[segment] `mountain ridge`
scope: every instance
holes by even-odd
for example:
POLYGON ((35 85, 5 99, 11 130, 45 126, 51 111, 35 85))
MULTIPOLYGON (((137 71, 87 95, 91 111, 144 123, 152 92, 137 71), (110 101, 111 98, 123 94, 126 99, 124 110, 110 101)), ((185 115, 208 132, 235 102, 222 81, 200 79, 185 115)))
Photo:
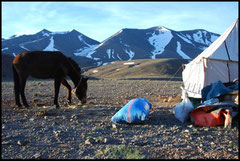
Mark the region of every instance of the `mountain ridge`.
POLYGON ((90 51, 91 54, 88 55, 88 57, 102 62, 102 64, 113 61, 120 60, 145 59, 168 58, 193 59, 205 49, 214 41, 221 35, 213 33, 207 31, 202 29, 198 30, 180 31, 176 31, 160 26, 144 29, 130 29, 126 28, 120 30, 107 39, 103 41, 100 45, 90 51))
POLYGON ((124 28, 118 31, 114 34, 101 42, 88 37, 74 29, 67 31, 57 32, 53 32, 46 29, 43 29, 35 34, 15 36, 6 39, 2 37, 2 54, 14 56, 19 53, 28 50, 55 51, 57 50, 69 57, 74 57, 79 63, 87 60, 92 63, 85 65, 97 66, 114 61, 123 61, 137 59, 151 59, 168 58, 189 59, 193 59, 211 44, 215 40, 221 35, 219 35, 202 29, 198 29, 181 31, 175 31, 163 26, 155 26, 146 29, 124 28))

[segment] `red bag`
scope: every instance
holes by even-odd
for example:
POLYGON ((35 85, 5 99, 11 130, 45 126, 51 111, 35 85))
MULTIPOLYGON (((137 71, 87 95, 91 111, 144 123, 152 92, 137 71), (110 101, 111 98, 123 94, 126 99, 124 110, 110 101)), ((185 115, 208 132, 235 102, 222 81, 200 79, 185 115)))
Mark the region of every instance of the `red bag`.
POLYGON ((228 127, 226 126, 231 126, 231 122, 232 118, 229 109, 217 108, 213 106, 205 106, 201 107, 201 106, 193 110, 190 114, 190 115, 194 122, 194 125, 203 126, 216 126, 226 124, 223 126, 228 127))

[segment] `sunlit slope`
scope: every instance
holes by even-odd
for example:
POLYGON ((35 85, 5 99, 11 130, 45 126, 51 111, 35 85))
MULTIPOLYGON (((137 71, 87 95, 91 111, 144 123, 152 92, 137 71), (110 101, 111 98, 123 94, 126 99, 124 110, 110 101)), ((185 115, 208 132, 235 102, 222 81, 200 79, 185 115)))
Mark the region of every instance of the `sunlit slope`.
MULTIPOLYGON (((87 71, 84 75, 91 76, 89 77, 104 78, 168 78, 173 76, 182 65, 188 63, 188 61, 186 60, 180 59, 176 59, 170 58, 172 59, 143 59, 128 61, 116 61, 110 64, 98 67, 87 71)), ((182 69, 180 69, 176 76, 177 77, 181 77, 181 75, 182 69)))

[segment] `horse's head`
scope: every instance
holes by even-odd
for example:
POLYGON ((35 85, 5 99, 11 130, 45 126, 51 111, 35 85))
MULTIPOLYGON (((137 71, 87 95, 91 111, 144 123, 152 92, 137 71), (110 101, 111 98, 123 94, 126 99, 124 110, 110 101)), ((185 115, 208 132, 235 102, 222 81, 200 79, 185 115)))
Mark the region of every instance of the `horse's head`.
POLYGON ((73 90, 73 92, 81 102, 83 104, 85 104, 87 101, 87 89, 88 87, 87 80, 90 78, 81 76, 80 80, 77 87, 73 90))

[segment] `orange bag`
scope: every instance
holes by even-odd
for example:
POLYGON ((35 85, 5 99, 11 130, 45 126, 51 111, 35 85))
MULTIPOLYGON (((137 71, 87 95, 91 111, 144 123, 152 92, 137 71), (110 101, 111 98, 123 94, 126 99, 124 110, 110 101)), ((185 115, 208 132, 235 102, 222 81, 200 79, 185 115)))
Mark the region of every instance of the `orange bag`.
POLYGON ((232 116, 231 118, 230 110, 229 109, 225 109, 212 106, 205 106, 201 107, 201 106, 195 109, 190 113, 191 119, 193 119, 194 123, 194 125, 203 126, 216 126, 226 124, 223 126, 228 127, 226 126, 231 126, 231 122, 232 116))

